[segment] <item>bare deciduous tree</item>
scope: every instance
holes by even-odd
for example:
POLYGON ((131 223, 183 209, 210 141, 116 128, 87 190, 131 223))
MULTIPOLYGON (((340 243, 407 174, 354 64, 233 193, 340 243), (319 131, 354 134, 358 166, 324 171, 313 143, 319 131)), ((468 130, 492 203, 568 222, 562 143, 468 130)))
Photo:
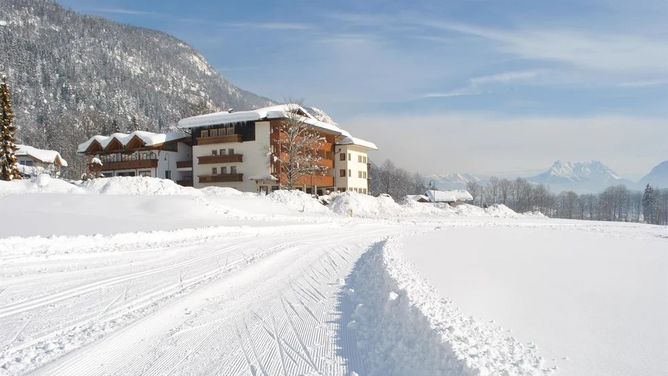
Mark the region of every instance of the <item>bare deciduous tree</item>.
POLYGON ((321 163, 324 158, 322 147, 325 141, 319 132, 306 122, 306 115, 301 113, 302 107, 297 104, 289 104, 285 112, 285 118, 281 120, 279 127, 278 142, 278 148, 273 156, 278 164, 281 176, 285 178, 285 188, 292 189, 297 187, 300 179, 310 175, 321 176, 328 171, 321 163))

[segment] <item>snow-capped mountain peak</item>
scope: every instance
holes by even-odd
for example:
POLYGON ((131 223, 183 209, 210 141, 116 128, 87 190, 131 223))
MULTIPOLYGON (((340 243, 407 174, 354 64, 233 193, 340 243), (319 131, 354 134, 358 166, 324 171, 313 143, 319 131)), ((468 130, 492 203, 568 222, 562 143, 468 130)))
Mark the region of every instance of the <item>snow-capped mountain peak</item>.
POLYGON ((599 192, 610 186, 614 185, 623 184, 628 186, 633 183, 622 178, 611 169, 601 162, 593 160, 589 161, 574 162, 557 160, 547 171, 528 179, 533 182, 547 185, 555 192, 570 190, 580 193, 588 193, 599 192))
POLYGON ((643 186, 647 184, 658 187, 663 188, 668 188, 668 160, 662 162, 656 166, 644 177, 640 181, 640 185, 643 186))
POLYGON ((547 172, 550 176, 566 178, 576 182, 594 177, 599 177, 616 180, 621 178, 619 175, 599 161, 570 162, 558 160, 551 167, 547 172))

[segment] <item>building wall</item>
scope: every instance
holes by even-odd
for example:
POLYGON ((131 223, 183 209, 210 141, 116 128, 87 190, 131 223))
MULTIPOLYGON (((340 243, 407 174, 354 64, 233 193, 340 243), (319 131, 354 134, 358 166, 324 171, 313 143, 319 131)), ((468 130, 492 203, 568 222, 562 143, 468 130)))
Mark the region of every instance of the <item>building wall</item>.
POLYGON ((335 177, 336 189, 343 191, 352 190, 361 193, 368 193, 368 171, 367 167, 368 157, 366 149, 356 145, 336 145, 334 158, 335 164, 335 177), (341 177, 341 170, 345 171, 345 176, 341 177), (342 153, 345 157, 344 160, 341 160, 342 153))
POLYGON ((171 177, 170 179, 176 181, 180 180, 186 176, 189 172, 187 171, 179 171, 176 164, 180 161, 187 161, 192 159, 192 149, 190 145, 181 142, 177 142, 177 152, 172 151, 162 150, 158 151, 158 161, 157 176, 153 177, 166 178, 166 171, 170 171, 171 177))
POLYGON ((231 187, 242 191, 257 192, 257 183, 249 178, 256 176, 265 176, 270 174, 270 161, 269 157, 270 149, 270 121, 255 122, 255 141, 222 143, 201 145, 194 145, 192 149, 193 167, 193 179, 194 187, 199 188, 209 186, 220 186, 231 187), (200 183, 198 176, 205 175, 211 175, 214 166, 220 174, 221 167, 227 167, 228 174, 231 166, 236 166, 237 172, 243 174, 243 178, 241 182, 230 182, 200 183), (213 150, 226 149, 233 148, 235 154, 242 154, 242 162, 214 164, 198 164, 198 156, 211 156, 213 150))

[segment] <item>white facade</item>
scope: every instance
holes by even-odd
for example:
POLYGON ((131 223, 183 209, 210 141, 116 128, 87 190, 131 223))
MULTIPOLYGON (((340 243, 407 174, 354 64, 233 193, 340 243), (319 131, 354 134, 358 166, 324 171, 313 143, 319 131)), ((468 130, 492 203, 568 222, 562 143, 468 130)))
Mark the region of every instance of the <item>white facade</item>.
POLYGON ((198 145, 192 146, 193 170, 193 186, 197 188, 209 186, 224 186, 234 188, 242 191, 253 192, 257 191, 257 184, 255 178, 270 175, 270 121, 256 121, 255 126, 255 141, 232 142, 198 145), (233 154, 241 154, 242 162, 211 163, 201 164, 198 157, 210 156, 217 155, 230 155, 230 149, 233 149, 233 154), (200 182, 200 176, 209 176, 222 174, 224 170, 226 175, 234 172, 242 175, 242 181, 222 182, 200 182))
POLYGON ((351 145, 335 145, 335 181, 336 189, 340 191, 354 191, 360 193, 368 194, 368 161, 367 148, 357 145, 349 144, 351 145))

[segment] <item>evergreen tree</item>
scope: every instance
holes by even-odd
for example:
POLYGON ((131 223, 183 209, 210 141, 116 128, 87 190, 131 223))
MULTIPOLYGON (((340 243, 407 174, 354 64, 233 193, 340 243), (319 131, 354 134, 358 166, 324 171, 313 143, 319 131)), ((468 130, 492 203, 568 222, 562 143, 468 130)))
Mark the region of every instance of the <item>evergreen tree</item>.
POLYGON ((7 181, 15 179, 20 179, 20 175, 18 168, 17 160, 15 156, 15 152, 17 148, 15 142, 15 133, 16 129, 13 124, 14 115, 12 108, 10 91, 6 81, 7 77, 3 74, 0 86, 0 103, 2 110, 0 137, 1 142, 0 153, 0 178, 7 181))
POLYGON ((131 119, 131 124, 130 129, 133 131, 137 131, 139 130, 139 126, 138 121, 136 117, 137 116, 132 116, 131 119))
POLYGON ((120 133, 121 131, 120 126, 117 120, 115 119, 113 119, 111 123, 112 132, 115 133, 120 133))
POLYGON ((647 185, 642 198, 643 218, 646 223, 655 223, 657 218, 656 212, 657 206, 657 199, 655 191, 648 183, 647 185))

